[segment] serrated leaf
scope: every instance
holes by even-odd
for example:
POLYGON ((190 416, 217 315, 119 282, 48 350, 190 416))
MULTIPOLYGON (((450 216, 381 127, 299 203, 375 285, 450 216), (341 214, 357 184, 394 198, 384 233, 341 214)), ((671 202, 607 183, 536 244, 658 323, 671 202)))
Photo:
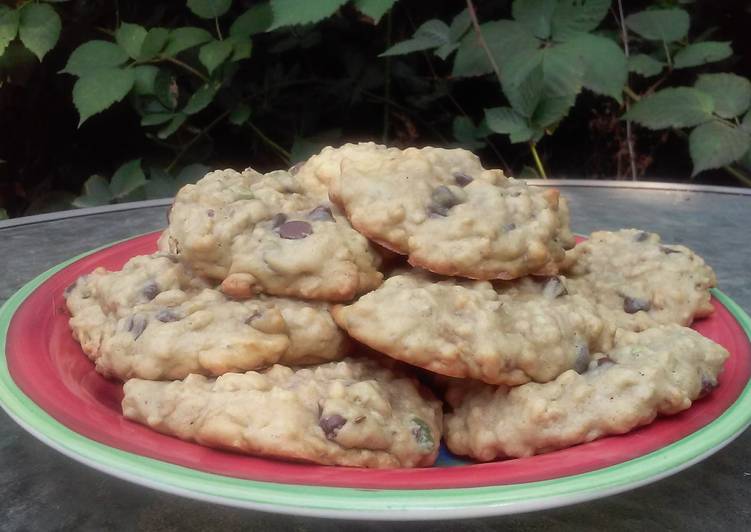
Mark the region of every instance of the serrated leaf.
POLYGON ((171 136, 173 134, 183 125, 188 116, 182 113, 176 113, 167 126, 158 131, 157 137, 164 140, 171 136))
POLYGON ((230 37, 225 40, 232 42, 233 50, 230 60, 234 62, 249 58, 251 56, 252 48, 252 42, 249 38, 237 37, 230 37))
POLYGON ((688 13, 681 9, 655 9, 653 10, 647 10, 629 15, 625 20, 627 27, 642 37, 648 40, 661 41, 668 43, 678 41, 686 38, 689 29, 690 19, 688 13))
POLYGON ((55 45, 59 38, 62 25, 60 18, 56 11, 48 4, 35 3, 25 5, 20 11, 20 17, 18 29, 18 35, 22 43, 41 61, 44 57, 55 45))
POLYGON ((160 69, 156 76, 154 84, 154 92, 159 102, 166 108, 172 110, 176 109, 179 98, 179 88, 175 76, 168 70, 164 69, 160 69))
POLYGON ((434 54, 444 60, 459 47, 459 43, 450 43, 443 45, 438 48, 434 51, 434 54))
POLYGON ((408 54, 417 51, 436 48, 450 43, 450 29, 444 22, 437 19, 433 19, 425 22, 418 28, 412 38, 395 44, 380 55, 382 57, 408 54))
POLYGON ((99 175, 93 175, 88 178, 83 187, 83 194, 72 201, 71 204, 75 207, 81 208, 98 206, 108 204, 113 199, 109 189, 109 185, 106 179, 99 175))
POLYGON ((118 199, 122 198, 145 184, 146 180, 144 173, 141 167, 141 160, 137 159, 128 162, 120 166, 113 175, 109 185, 109 189, 113 198, 118 199))
POLYGON ((143 42, 138 59, 141 61, 147 61, 155 57, 164 49, 170 35, 170 31, 165 28, 156 27, 149 30, 143 42))
POLYGON ((463 148, 471 150, 480 149, 486 144, 482 139, 484 135, 479 130, 468 116, 456 116, 452 123, 452 132, 454 137, 463 148))
POLYGON ((485 121, 487 125, 493 132, 510 135, 512 142, 516 143, 530 140, 533 136, 534 132, 528 120, 509 107, 498 107, 485 110, 485 121))
POLYGON ((201 28, 193 27, 182 27, 171 30, 163 55, 168 57, 172 57, 186 50, 213 40, 212 35, 207 31, 201 28))
POLYGON ((449 28, 449 38, 451 43, 457 43, 464 35, 471 26, 471 18, 468 9, 465 9, 455 16, 452 21, 449 28))
POLYGON ((98 40, 85 42, 72 52, 65 67, 62 72, 74 75, 81 77, 93 71, 99 70, 103 68, 110 68, 119 66, 126 62, 128 58, 127 53, 119 46, 110 42, 98 40))
POLYGON ((19 18, 19 14, 18 10, 11 9, 3 5, 0 5, 0 56, 2 56, 9 43, 14 40, 18 32, 19 18))
POLYGON ((196 16, 206 19, 211 19, 220 17, 226 13, 231 6, 232 0, 187 0, 187 6, 196 16))
POLYGON ((565 118, 575 103, 576 99, 576 95, 570 94, 569 95, 559 96, 545 95, 538 104, 531 118, 532 123, 540 128, 545 129, 555 125, 565 118))
POLYGON ((131 90, 135 81, 135 74, 132 69, 102 68, 97 70, 89 72, 77 80, 73 89, 73 101, 80 115, 79 127, 90 117, 108 108, 113 104, 123 99, 131 90))
POLYGON ((694 86, 697 89, 710 96, 714 102, 714 112, 724 118, 733 118, 746 111, 751 103, 751 83, 747 79, 737 75, 728 73, 720 73, 716 74, 704 74, 700 76, 694 86))
POLYGON ((541 55, 546 95, 557 96, 564 96, 575 95, 581 92, 587 67, 581 56, 580 52, 572 45, 567 44, 548 47, 538 51, 541 55))
MULTIPOLYGON (((615 43, 607 38, 584 33, 559 46, 571 49, 584 64, 584 73, 581 81, 584 87, 596 93, 612 97, 620 103, 622 99, 623 88, 627 81, 628 70, 626 57, 622 49, 615 43)), ((553 50, 558 47, 554 46, 548 49, 553 50)))
POLYGON ((744 116, 741 122, 741 128, 748 133, 751 134, 751 110, 744 115, 744 116))
POLYGON ((502 88, 513 109, 521 116, 530 117, 533 113, 542 96, 545 85, 545 78, 542 61, 543 53, 538 50, 529 50, 517 54, 506 62, 502 68, 501 73, 502 88))
POLYGON ((248 105, 244 103, 240 103, 230 112, 229 119, 230 123, 234 124, 239 126, 244 124, 249 118, 251 113, 251 109, 248 105))
POLYGON ((706 41, 688 45, 675 54, 673 64, 675 68, 685 68, 692 67, 719 61, 731 56, 733 52, 729 42, 706 41))
POLYGON ((127 23, 122 23, 115 33, 115 39, 117 43, 127 54, 131 58, 136 60, 139 56, 144 40, 147 35, 147 30, 140 25, 127 23))
POLYGON ((689 135, 689 150, 694 165, 692 175, 708 169, 717 168, 730 164, 742 158, 751 147, 751 136, 739 128, 733 127, 719 121, 712 121, 696 127, 689 135))
POLYGON ((624 117, 651 129, 678 128, 695 126, 707 122, 712 119, 712 113, 714 106, 712 98, 703 92, 694 88, 684 87, 664 89, 642 99, 634 104, 624 117))
POLYGON ((661 62, 646 54, 637 54, 629 57, 628 60, 628 70, 645 77, 652 77, 660 73, 666 65, 661 62))
POLYGON ((551 33, 551 21, 557 4, 557 0, 514 0, 512 7, 512 15, 515 20, 525 25, 533 35, 541 39, 547 39, 551 33))
POLYGON ((188 184, 194 184, 203 177, 210 171, 209 167, 203 164, 195 163, 186 166, 182 168, 176 177, 176 182, 179 188, 188 184))
POLYGON ((156 113, 143 116, 140 122, 142 126, 146 127, 165 123, 169 121, 174 117, 174 113, 156 113))
POLYGON ((354 5, 356 9, 373 20, 374 24, 378 24, 380 20, 393 6, 396 2, 396 0, 354 0, 354 5))
POLYGON ((134 92, 139 95, 152 95, 155 91, 155 80, 159 70, 156 66, 150 65, 140 65, 133 68, 135 75, 134 92))
POLYGON ((250 8, 237 18, 232 24, 229 31, 230 36, 235 37, 250 37, 254 35, 268 31, 273 21, 273 15, 271 7, 267 1, 250 8))
MULTIPOLYGON (((540 41, 533 36, 522 24, 509 20, 500 20, 482 24, 480 27, 491 54, 498 65, 502 68, 505 62, 518 53, 537 49, 540 45, 540 41)), ((477 38, 476 32, 469 32, 462 40, 454 60, 452 75, 456 77, 466 77, 477 76, 493 72, 493 68, 477 38)))
POLYGON ((199 88, 190 98, 182 112, 188 115, 196 114, 206 108, 213 100, 217 92, 217 87, 213 84, 206 84, 199 88))
POLYGON ((567 41, 583 33, 589 32, 597 28, 607 14, 611 4, 611 0, 559 0, 552 16, 551 27, 552 38, 557 41, 567 41))
POLYGON ((211 73, 224 62, 228 59, 233 50, 233 46, 231 42, 227 41, 221 41, 215 40, 204 45, 200 48, 199 55, 199 61, 205 66, 209 73, 211 73))
POLYGON ((342 6, 349 0, 321 0, 300 2, 299 0, 270 0, 270 4, 273 12, 273 22, 269 30, 273 30, 285 26, 315 23, 331 16, 342 6))
POLYGON ((147 199, 159 199, 173 197, 176 193, 178 188, 174 179, 170 177, 166 173, 157 175, 152 171, 151 175, 144 188, 147 199))

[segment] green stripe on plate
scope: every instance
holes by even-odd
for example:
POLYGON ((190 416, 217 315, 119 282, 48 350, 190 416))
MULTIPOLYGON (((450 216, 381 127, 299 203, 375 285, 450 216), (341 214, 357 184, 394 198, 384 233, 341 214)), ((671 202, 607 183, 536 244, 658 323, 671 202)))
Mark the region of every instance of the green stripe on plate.
MULTIPOLYGON (((203 472, 122 451, 91 440, 69 429, 44 412, 17 387, 9 373, 5 351, 7 332, 13 315, 28 295, 52 275, 79 259, 106 247, 110 244, 59 264, 29 282, 10 298, 0 310, 0 346, 3 354, 0 366, 0 405, 20 424, 35 436, 72 458, 120 478, 180 495, 236 506, 290 513, 339 517, 415 518, 462 517, 507 513, 552 507, 608 495, 653 481, 689 466, 722 447, 743 431, 751 421, 751 383, 747 383, 738 399, 723 414, 706 426, 681 440, 649 454, 612 466, 584 474, 530 483, 473 488, 422 490, 372 490, 271 483, 240 479, 203 472)), ((751 339, 751 318, 728 296, 716 289, 712 293, 731 313, 751 339)))

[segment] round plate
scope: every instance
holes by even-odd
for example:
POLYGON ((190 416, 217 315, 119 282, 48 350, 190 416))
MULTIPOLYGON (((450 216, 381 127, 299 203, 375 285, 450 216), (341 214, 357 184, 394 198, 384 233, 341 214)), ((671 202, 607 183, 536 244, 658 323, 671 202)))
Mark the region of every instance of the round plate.
POLYGON ((518 512, 547 508, 601 497, 651 482, 683 469, 720 449, 744 430, 751 420, 751 346, 749 339, 751 320, 730 298, 715 289, 713 316, 696 323, 695 328, 731 351, 717 390, 688 410, 632 432, 534 457, 478 464, 460 460, 443 450, 436 467, 413 470, 373 470, 303 464, 252 457, 211 449, 165 436, 121 417, 122 385, 98 375, 69 332, 63 296, 64 288, 99 265, 116 270, 134 255, 154 252, 157 232, 114 244, 60 264, 25 285, 0 309, 0 338, 4 355, 0 369, 0 403, 13 419, 40 440, 71 457, 107 473, 146 486, 186 496, 241 507, 296 514, 353 518, 402 519, 428 519, 467 517, 518 512))

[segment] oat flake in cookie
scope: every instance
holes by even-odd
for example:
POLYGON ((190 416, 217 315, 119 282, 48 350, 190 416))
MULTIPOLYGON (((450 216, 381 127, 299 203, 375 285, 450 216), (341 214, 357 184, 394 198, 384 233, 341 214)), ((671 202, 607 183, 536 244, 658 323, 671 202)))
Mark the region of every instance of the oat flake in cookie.
POLYGON ((530 381, 547 382, 572 367, 583 372, 590 360, 590 352, 609 348, 613 333, 609 324, 600 318, 594 306, 581 296, 566 294, 561 281, 557 277, 535 280, 529 278, 501 283, 495 287, 489 282, 439 278, 417 269, 389 277, 382 286, 348 306, 335 306, 332 310, 336 322, 357 340, 392 357, 443 375, 474 378, 488 383, 516 385, 530 381))
POLYGON ((693 401, 710 392, 717 384, 717 378, 728 355, 725 349, 695 331, 676 325, 667 325, 638 333, 621 330, 616 337, 615 347, 605 355, 598 354, 583 374, 568 370, 554 381, 543 384, 531 383, 513 388, 489 386, 481 383, 469 386, 460 382, 455 394, 449 393, 448 398, 454 409, 445 419, 446 443, 452 452, 485 461, 506 457, 522 457, 563 448, 613 434, 623 434, 639 426, 651 423, 657 415, 675 414, 690 407, 693 401))
POLYGON ((349 349, 349 342, 334 322, 328 310, 328 304, 262 296, 246 301, 233 301, 195 277, 176 258, 157 255, 134 257, 119 272, 108 272, 101 268, 80 279, 66 294, 66 301, 71 314, 70 327, 85 352, 95 363, 97 372, 124 380, 135 377, 149 379, 180 379, 192 373, 220 375, 226 372, 262 368, 278 362, 288 364, 312 364, 342 358, 349 349))
POLYGON ((715 273, 702 259, 687 247, 679 245, 668 245, 661 243, 659 235, 634 229, 627 229, 614 232, 602 231, 592 233, 589 239, 568 252, 565 275, 568 289, 585 297, 598 304, 619 327, 639 331, 656 325, 673 323, 688 326, 694 319, 712 314, 713 308, 710 301, 710 288, 716 285, 715 273))
POLYGON ((343 208, 354 227, 369 238, 394 251, 407 255, 410 263, 437 273, 484 280, 514 278, 530 274, 555 273, 566 249, 574 244, 568 224, 568 209, 557 190, 529 187, 523 182, 506 177, 500 170, 484 170, 475 154, 459 149, 421 148, 374 150, 369 157, 359 152, 350 158, 346 158, 346 150, 356 151, 358 145, 340 148, 341 172, 332 176, 329 186, 330 198, 343 208))
POLYGON ((342 361, 299 370, 277 365, 264 372, 229 373, 215 379, 192 375, 182 381, 156 382, 134 379, 125 383, 122 407, 125 416, 161 432, 204 445, 246 453, 332 465, 383 468, 430 466, 435 461, 441 436, 441 404, 434 399, 422 397, 416 381, 400 376, 368 359, 346 359, 342 361))
POLYGON ((222 281, 222 289, 229 295, 239 298, 250 297, 258 293, 333 301, 345 301, 378 286, 383 279, 378 269, 380 258, 366 239, 351 227, 345 217, 326 201, 305 194, 296 179, 287 172, 279 171, 263 175, 250 170, 240 173, 230 170, 211 172, 196 184, 183 187, 178 193, 170 214, 170 224, 159 246, 179 256, 201 274, 222 281))

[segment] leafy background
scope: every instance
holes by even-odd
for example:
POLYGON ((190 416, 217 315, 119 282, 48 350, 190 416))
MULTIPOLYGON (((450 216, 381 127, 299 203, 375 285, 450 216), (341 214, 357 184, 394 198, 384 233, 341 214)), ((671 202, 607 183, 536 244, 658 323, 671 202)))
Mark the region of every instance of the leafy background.
POLYGON ((522 177, 671 180, 733 185, 751 185, 750 39, 745 38, 750 12, 745 2, 564 0, 469 1, 367 0, 178 0, 155 2, 2 0, 0 4, 0 217, 166 196, 200 177, 208 168, 252 166, 263 171, 291 165, 327 145, 356 140, 374 140, 400 146, 423 145, 459 146, 477 151, 485 163, 522 177))

